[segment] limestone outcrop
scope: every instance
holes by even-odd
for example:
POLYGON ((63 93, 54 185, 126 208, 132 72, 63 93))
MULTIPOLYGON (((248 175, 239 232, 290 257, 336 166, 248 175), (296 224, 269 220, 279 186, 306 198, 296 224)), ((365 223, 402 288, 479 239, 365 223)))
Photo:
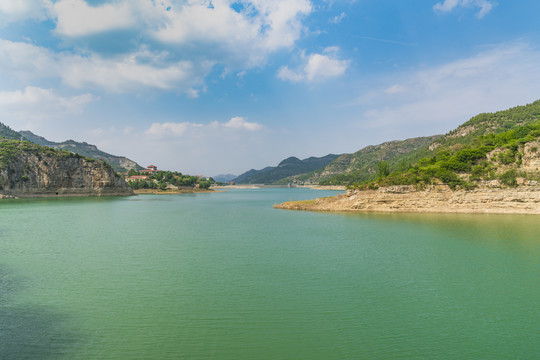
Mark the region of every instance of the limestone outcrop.
POLYGON ((446 185, 434 185, 418 191, 414 186, 401 186, 383 187, 376 190, 363 190, 348 191, 344 194, 333 197, 312 200, 283 203, 275 206, 277 208, 295 210, 350 212, 427 212, 450 213, 489 213, 512 214, 540 214, 540 186, 535 182, 530 182, 514 188, 504 188, 497 183, 482 185, 473 190, 452 190, 446 185))
POLYGON ((133 195, 133 191, 129 187, 125 180, 118 176, 110 165, 104 162, 86 158, 76 154, 48 149, 35 145, 31 146, 26 143, 11 142, 4 147, 0 167, 0 197, 45 197, 68 196, 106 196, 133 195))

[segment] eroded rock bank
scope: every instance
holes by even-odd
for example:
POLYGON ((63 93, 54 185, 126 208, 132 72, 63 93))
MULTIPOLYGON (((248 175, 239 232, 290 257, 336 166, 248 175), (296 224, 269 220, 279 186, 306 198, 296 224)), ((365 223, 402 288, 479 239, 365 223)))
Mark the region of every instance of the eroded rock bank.
POLYGON ((101 161, 96 161, 66 152, 44 151, 40 148, 15 144, 3 162, 0 171, 0 198, 27 197, 85 196, 116 196, 135 195, 128 185, 121 177, 117 176, 111 166, 101 161))
POLYGON ((286 202, 275 206, 276 208, 294 210, 353 212, 427 212, 450 213, 488 213, 511 214, 540 214, 540 187, 537 183, 526 185, 521 185, 516 188, 501 188, 497 184, 481 186, 473 190, 452 190, 446 185, 434 185, 418 191, 414 186, 395 186, 383 187, 376 190, 360 190, 348 191, 344 194, 326 198, 321 198, 313 200, 286 202))

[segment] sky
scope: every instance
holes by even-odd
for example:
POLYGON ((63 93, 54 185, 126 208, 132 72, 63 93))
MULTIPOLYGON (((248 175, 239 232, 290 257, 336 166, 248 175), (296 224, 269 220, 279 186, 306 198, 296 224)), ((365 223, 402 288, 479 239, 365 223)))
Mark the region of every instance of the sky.
POLYGON ((96 144, 101 150, 132 159, 143 166, 153 164, 162 169, 209 176, 226 173, 240 174, 248 170, 274 166, 288 156, 303 158, 353 152, 386 141, 446 133, 478 113, 498 111, 540 99, 540 1, 536 0, 201 0, 0 0, 0 121, 16 130, 29 130, 52 141, 76 140, 96 144))

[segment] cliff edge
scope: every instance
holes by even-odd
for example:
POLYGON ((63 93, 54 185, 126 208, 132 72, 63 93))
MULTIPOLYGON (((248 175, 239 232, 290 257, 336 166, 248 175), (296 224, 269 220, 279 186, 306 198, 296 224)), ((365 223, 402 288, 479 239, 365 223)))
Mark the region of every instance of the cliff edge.
POLYGON ((116 175, 112 167, 107 163, 83 157, 77 154, 47 148, 27 142, 0 139, 0 197, 45 197, 68 196, 116 196, 135 195, 126 182, 120 177, 116 175))

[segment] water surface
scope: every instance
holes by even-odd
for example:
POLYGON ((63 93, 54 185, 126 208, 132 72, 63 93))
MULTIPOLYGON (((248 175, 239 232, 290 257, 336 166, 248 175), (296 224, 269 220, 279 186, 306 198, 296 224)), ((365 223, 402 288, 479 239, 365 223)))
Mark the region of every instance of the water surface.
POLYGON ((274 203, 334 194, 306 189, 258 189, 187 195, 148 195, 125 198, 6 200, 0 204, 0 358, 81 359, 452 359, 532 359, 540 353, 540 286, 540 223, 538 216, 510 215, 394 214, 338 214, 289 211, 272 209, 274 203))

